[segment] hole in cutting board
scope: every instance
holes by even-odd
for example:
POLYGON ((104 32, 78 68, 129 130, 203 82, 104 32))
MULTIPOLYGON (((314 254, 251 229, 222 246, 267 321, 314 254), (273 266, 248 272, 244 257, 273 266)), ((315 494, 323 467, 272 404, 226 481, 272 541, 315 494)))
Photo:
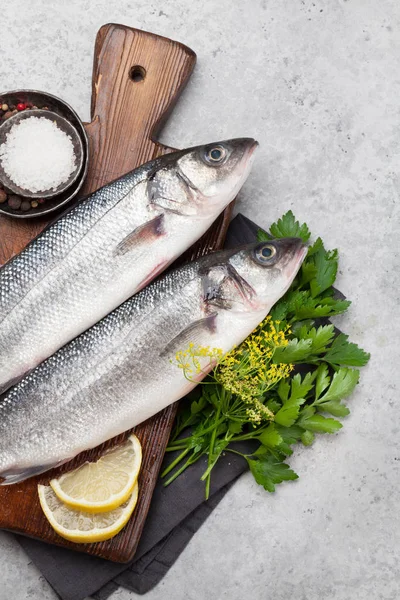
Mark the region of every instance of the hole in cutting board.
POLYGON ((146 75, 146 71, 143 66, 136 65, 131 68, 130 71, 129 75, 131 80, 136 83, 140 82, 144 80, 146 75))

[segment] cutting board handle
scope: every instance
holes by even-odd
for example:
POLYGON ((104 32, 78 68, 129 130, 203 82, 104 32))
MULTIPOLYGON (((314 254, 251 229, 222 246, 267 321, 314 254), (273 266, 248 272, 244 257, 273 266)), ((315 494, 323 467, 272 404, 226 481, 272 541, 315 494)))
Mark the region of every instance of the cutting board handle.
MULTIPOLYGON (((117 24, 109 24, 102 26, 96 37, 92 83, 91 123, 85 124, 90 144, 90 158, 88 174, 80 196, 88 195, 97 189, 156 156, 170 152, 171 148, 159 144, 154 139, 178 99, 192 72, 196 62, 196 55, 191 49, 178 42, 150 33, 117 24)), ((32 221, 16 220, 0 216, 0 266, 20 251, 45 227, 49 220, 41 219, 32 221)))
MULTIPOLYGON (((148 160, 149 152, 153 157, 160 153, 160 146, 155 139, 161 127, 175 104, 195 65, 196 55, 191 49, 178 42, 156 35, 116 24, 107 24, 99 30, 95 45, 92 87, 91 122, 87 127, 91 145, 92 175, 84 191, 85 195, 148 160)), ((164 146, 163 153, 170 150, 164 146)))

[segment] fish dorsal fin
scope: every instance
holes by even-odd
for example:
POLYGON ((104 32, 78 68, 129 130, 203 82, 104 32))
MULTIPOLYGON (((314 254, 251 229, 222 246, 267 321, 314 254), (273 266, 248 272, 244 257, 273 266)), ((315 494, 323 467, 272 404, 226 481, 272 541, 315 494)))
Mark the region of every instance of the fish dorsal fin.
POLYGON ((159 354, 163 357, 168 356, 171 358, 179 351, 185 351, 191 342, 196 345, 204 341, 204 333, 207 332, 210 334, 214 333, 216 328, 215 321, 217 314, 218 313, 214 312, 209 315, 192 323, 169 342, 159 354))
POLYGON ((114 251, 114 256, 121 256, 143 244, 150 241, 153 241, 161 236, 165 235, 164 224, 164 214, 160 214, 151 220, 138 227, 124 238, 116 247, 114 251))

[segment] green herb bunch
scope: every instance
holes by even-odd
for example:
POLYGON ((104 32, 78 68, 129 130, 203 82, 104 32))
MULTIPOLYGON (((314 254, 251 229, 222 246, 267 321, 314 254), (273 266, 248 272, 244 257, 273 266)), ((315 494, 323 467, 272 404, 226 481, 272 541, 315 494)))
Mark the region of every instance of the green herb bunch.
MULTIPOLYGON (((176 363, 189 379, 204 367, 204 359, 209 360, 211 365, 218 363, 211 373, 181 404, 167 452, 180 452, 162 474, 168 485, 187 468, 203 456, 207 456, 207 467, 201 478, 205 483, 206 499, 209 495, 211 476, 214 467, 225 451, 241 455, 247 462, 255 480, 269 492, 275 491, 275 484, 299 478, 285 461, 293 452, 292 446, 299 442, 307 446, 313 443, 316 433, 335 433, 343 426, 339 419, 349 414, 349 410, 343 401, 351 394, 359 380, 359 370, 353 367, 362 367, 369 361, 369 354, 348 340, 348 335, 337 333, 328 318, 346 312, 351 301, 336 298, 333 287, 338 269, 338 250, 326 251, 319 237, 309 250, 300 270, 287 293, 277 302, 264 322, 237 348, 225 356, 218 350, 191 345, 177 354, 176 363), (254 449, 250 454, 241 453, 234 442, 253 441, 254 449)), ((311 238, 307 224, 300 225, 290 210, 270 228, 269 233, 259 229, 258 241, 291 236, 300 237, 305 243, 311 238)))

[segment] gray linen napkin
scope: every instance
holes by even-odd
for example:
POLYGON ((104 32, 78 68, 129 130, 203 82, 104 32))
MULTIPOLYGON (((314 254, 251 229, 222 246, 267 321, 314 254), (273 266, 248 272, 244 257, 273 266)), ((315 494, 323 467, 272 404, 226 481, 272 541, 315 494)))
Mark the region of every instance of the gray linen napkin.
MULTIPOLYGON (((118 564, 25 537, 16 536, 17 540, 62 600, 80 600, 93 595, 96 600, 106 600, 120 585, 143 595, 159 582, 181 553, 192 537, 226 493, 240 474, 246 470, 246 462, 239 456, 231 454, 223 457, 213 470, 210 500, 204 502, 204 484, 199 480, 206 467, 206 461, 199 461, 186 471, 168 487, 164 488, 160 479, 156 487, 151 506, 135 558, 131 564, 118 564)), ((254 241, 259 227, 242 215, 238 215, 231 223, 228 232, 225 247, 229 248, 254 241)), ((166 455, 163 468, 174 458, 170 455, 166 455)))

